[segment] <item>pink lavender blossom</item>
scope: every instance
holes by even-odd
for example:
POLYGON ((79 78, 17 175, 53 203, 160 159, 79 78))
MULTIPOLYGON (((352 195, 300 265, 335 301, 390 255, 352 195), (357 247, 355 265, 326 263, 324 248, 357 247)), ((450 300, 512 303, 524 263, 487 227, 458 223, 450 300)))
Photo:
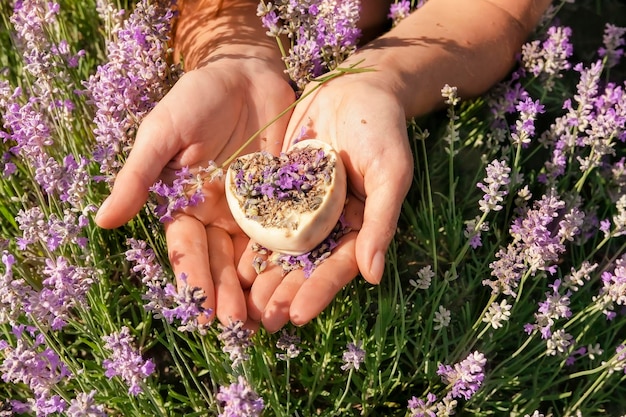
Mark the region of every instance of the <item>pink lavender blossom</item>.
POLYGON ((264 407, 264 401, 250 386, 243 376, 239 376, 237 381, 227 386, 222 386, 216 396, 217 401, 219 402, 222 409, 218 416, 221 417, 260 417, 264 407))
POLYGON ((474 351, 468 355, 468 357, 459 363, 454 364, 453 366, 440 364, 436 373, 440 375, 444 383, 451 385, 451 389, 447 396, 453 398, 463 398, 466 400, 470 399, 478 390, 482 385, 485 376, 484 369, 487 361, 484 355, 478 351, 474 351))
POLYGON ((624 54, 623 46, 626 44, 624 37, 626 34, 626 27, 619 27, 610 23, 606 23, 605 26, 603 38, 603 46, 598 51, 598 55, 606 59, 606 67, 611 68, 617 65, 624 54))
POLYGON ((155 371, 155 365, 151 359, 144 360, 138 350, 133 345, 134 339, 130 334, 129 327, 123 326, 120 331, 111 334, 103 337, 105 344, 105 348, 111 352, 111 356, 103 361, 103 367, 105 370, 105 376, 112 378, 117 375, 129 386, 128 393, 132 395, 137 395, 143 391, 141 386, 143 381, 155 371))

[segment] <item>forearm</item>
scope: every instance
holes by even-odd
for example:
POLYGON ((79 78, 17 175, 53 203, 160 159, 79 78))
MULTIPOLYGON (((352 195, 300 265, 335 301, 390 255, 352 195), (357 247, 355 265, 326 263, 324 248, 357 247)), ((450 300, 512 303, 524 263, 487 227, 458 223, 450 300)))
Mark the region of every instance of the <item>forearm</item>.
POLYGON ((184 0, 178 19, 174 36, 174 47, 176 56, 183 60, 186 71, 204 66, 219 59, 236 58, 245 66, 245 58, 257 58, 261 59, 271 66, 276 66, 283 69, 275 39, 267 36, 260 19, 256 16, 257 0, 184 0))
POLYGON ((351 63, 364 60, 362 65, 375 68, 377 73, 361 73, 391 89, 401 100, 407 117, 423 115, 439 107, 443 102, 440 91, 445 84, 456 86, 460 97, 467 98, 479 95, 505 76, 514 63, 516 54, 545 9, 549 6, 550 0, 477 0, 469 1, 447 0, 430 0, 427 4, 400 23, 397 27, 365 46, 350 58, 351 63))

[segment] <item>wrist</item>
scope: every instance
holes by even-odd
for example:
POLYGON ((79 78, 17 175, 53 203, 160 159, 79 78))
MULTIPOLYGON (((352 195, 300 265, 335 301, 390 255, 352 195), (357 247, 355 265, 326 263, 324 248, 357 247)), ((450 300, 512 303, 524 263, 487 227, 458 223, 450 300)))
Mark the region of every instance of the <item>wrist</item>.
POLYGON ((221 0, 220 2, 208 0, 185 0, 181 9, 174 35, 173 44, 176 58, 183 61, 185 71, 200 68, 219 59, 232 58, 247 58, 259 60, 271 65, 282 64, 279 51, 275 40, 267 36, 260 20, 256 15, 257 0, 221 0))

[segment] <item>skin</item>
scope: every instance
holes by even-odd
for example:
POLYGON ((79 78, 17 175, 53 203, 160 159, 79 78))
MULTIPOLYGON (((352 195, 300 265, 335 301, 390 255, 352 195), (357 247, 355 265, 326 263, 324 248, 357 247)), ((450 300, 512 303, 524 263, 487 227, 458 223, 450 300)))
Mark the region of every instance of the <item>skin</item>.
MULTIPOLYGON (((300 326, 317 316, 331 301, 340 289, 360 273, 370 283, 379 284, 383 273, 386 249, 393 238, 402 203, 411 184, 413 163, 406 130, 406 120, 442 107, 441 88, 446 84, 457 87, 460 98, 476 97, 505 76, 513 64, 516 53, 550 2, 546 0, 475 0, 467 3, 456 0, 432 0, 381 37, 373 37, 385 24, 389 2, 363 1, 362 20, 364 35, 372 39, 341 65, 346 66, 359 62, 375 71, 344 75, 324 85, 269 128, 244 152, 265 149, 275 153, 286 149, 303 126, 311 136, 327 141, 338 151, 347 168, 350 192, 345 216, 354 230, 343 238, 331 256, 306 280, 300 270, 283 275, 275 266, 257 276, 252 267, 250 243, 234 222, 224 201, 223 185, 216 182, 206 185, 206 203, 181 212, 165 228, 170 258, 175 274, 188 273, 188 283, 203 288, 208 297, 204 307, 212 308, 220 321, 245 320, 253 329, 260 321, 268 331, 277 331, 289 321, 300 326)), ((220 164, 253 133, 294 101, 274 39, 267 37, 255 14, 257 1, 223 0, 219 12, 210 2, 185 0, 175 35, 175 48, 184 59, 187 73, 142 123, 133 148, 105 204, 100 209, 95 221, 103 228, 118 227, 132 218, 146 202, 149 187, 159 178, 170 179, 177 168, 203 166, 211 159, 220 164)))

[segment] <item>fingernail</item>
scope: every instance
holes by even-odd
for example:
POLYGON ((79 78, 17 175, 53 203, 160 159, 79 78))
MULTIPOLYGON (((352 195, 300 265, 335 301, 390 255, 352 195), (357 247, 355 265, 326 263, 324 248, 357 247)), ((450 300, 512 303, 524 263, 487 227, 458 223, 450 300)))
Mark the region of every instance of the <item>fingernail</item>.
POLYGON ((370 275, 375 282, 376 283, 380 283, 384 271, 385 263, 385 253, 381 251, 377 251, 372 258, 372 262, 370 268, 370 275))

